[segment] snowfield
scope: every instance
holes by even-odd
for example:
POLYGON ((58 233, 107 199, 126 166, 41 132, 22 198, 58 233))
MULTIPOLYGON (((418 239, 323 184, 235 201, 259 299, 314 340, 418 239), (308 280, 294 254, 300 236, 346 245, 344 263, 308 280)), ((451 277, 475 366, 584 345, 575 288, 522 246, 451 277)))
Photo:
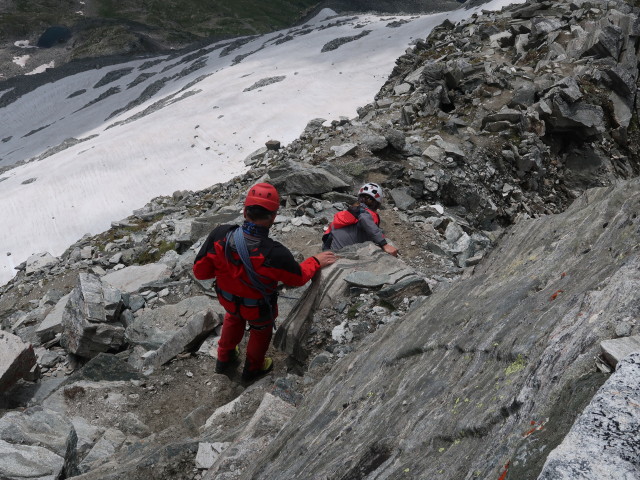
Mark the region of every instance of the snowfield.
MULTIPOLYGON (((272 138, 286 144, 298 137, 309 120, 320 117, 329 120, 356 116, 356 108, 371 102, 391 71, 396 60, 413 41, 426 37, 431 29, 447 19, 456 22, 471 16, 477 9, 408 17, 364 15, 340 18, 327 8, 306 25, 254 38, 232 50, 228 40, 179 57, 163 56, 143 59, 83 72, 43 86, 2 108, 0 118, 0 167, 27 161, 0 175, 0 285, 14 277, 14 268, 34 253, 47 252, 57 256, 86 233, 96 234, 109 228, 112 221, 124 218, 153 198, 180 190, 197 190, 228 180, 245 171, 244 158, 272 138), (360 35, 366 30, 369 34, 328 51, 320 51, 331 40, 360 35), (280 81, 246 91, 260 80, 281 76, 280 81), (403 19, 408 21, 392 29, 386 24, 403 19)), ((497 0, 478 8, 497 9, 512 2, 497 0)))

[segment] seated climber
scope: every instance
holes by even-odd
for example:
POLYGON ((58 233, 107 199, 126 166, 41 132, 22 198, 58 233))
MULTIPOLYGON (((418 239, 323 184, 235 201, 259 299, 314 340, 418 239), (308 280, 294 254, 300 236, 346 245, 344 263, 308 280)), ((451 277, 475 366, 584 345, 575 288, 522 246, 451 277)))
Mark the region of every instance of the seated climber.
POLYGON ((398 249, 387 242, 380 227, 380 218, 377 212, 384 196, 382 188, 377 183, 367 183, 360 188, 358 195, 358 202, 351 206, 346 210, 336 213, 332 221, 324 231, 323 240, 323 250, 338 250, 353 244, 371 241, 380 247, 387 253, 396 257, 398 256, 398 249))
POLYGON ((336 258, 333 252, 323 252, 310 257, 299 264, 288 249, 280 243, 269 238, 269 229, 273 225, 280 205, 278 192, 271 184, 259 183, 250 188, 245 200, 244 216, 245 220, 242 226, 232 225, 220 225, 211 232, 195 259, 193 270, 194 276, 200 280, 216 278, 215 288, 220 304, 226 309, 221 335, 218 344, 218 358, 215 369, 217 373, 225 373, 233 364, 238 356, 238 345, 244 336, 246 324, 249 326, 249 337, 242 380, 252 381, 268 373, 273 367, 272 359, 265 356, 271 339, 275 319, 278 313, 276 289, 279 281, 289 286, 301 286, 308 282, 320 269, 335 262, 336 258))

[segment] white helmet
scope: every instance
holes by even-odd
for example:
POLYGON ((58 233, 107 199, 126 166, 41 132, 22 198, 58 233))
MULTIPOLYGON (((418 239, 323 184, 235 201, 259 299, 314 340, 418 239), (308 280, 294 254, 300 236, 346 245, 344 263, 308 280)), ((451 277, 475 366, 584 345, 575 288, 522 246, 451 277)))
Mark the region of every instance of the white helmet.
POLYGON ((381 202, 384 196, 382 188, 378 184, 374 183, 365 183, 359 190, 358 195, 367 195, 372 197, 375 201, 381 202))

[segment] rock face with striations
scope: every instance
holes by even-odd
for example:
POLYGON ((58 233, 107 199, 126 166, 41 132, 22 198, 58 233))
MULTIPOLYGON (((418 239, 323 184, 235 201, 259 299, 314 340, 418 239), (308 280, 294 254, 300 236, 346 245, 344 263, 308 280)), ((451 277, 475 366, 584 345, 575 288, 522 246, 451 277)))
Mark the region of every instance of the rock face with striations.
POLYGON ((512 478, 535 479, 549 450, 557 446, 571 425, 569 412, 585 407, 605 378, 594 371, 593 358, 599 353, 599 341, 609 337, 619 318, 616 312, 630 311, 640 315, 640 254, 637 241, 640 224, 640 180, 635 180, 616 187, 589 191, 564 214, 544 219, 528 220, 516 226, 472 277, 421 301, 403 319, 372 336, 359 355, 344 358, 318 385, 290 423, 255 464, 254 472, 242 478, 330 478, 339 470, 344 478, 391 478, 408 473, 409 478, 463 478, 473 471, 480 478, 499 478, 502 467, 509 462, 512 478), (580 236, 572 235, 578 225, 580 236))

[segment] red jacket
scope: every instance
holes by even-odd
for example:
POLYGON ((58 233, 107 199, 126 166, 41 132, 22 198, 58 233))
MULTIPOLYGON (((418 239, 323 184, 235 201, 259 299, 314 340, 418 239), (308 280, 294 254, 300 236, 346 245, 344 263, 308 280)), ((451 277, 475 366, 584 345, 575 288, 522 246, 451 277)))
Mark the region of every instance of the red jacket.
MULTIPOLYGON (((196 257, 193 268, 194 276, 200 280, 216 278, 217 289, 243 299, 263 300, 261 293, 251 286, 251 282, 235 249, 235 245, 230 245, 232 261, 228 261, 225 255, 225 249, 227 233, 236 228, 236 225, 221 225, 213 230, 203 245, 196 257)), ((291 286, 301 286, 308 282, 321 267, 316 258, 310 257, 298 264, 289 250, 280 243, 270 238, 245 237, 250 257, 255 272, 271 281, 265 282, 267 287, 275 292, 278 282, 291 286)), ((257 308, 240 306, 240 312, 237 312, 237 302, 227 300, 219 293, 218 298, 223 307, 231 314, 239 314, 248 321, 264 316, 257 308)))

